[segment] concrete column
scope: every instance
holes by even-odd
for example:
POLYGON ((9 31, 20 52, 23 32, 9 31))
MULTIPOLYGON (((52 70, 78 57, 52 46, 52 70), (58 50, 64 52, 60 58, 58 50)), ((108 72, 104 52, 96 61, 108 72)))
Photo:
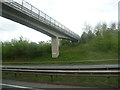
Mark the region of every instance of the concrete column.
POLYGON ((52 43, 51 41, 52 45, 51 43, 52 47, 52 58, 57 58, 59 55, 59 41, 58 37, 52 37, 52 43))

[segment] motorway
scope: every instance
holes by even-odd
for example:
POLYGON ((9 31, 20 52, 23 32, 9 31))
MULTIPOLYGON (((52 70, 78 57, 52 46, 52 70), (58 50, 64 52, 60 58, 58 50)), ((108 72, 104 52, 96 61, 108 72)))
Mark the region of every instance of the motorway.
POLYGON ((19 89, 17 88, 21 89, 25 89, 36 90, 44 90, 46 88, 80 88, 76 86, 77 87, 73 86, 70 86, 58 85, 47 84, 37 83, 29 82, 21 81, 7 80, 3 80, 3 82, 2 87, 5 88, 12 88, 19 89))
POLYGON ((59 85, 47 84, 37 83, 29 82, 21 81, 7 80, 3 80, 3 82, 4 83, 0 84, 0 87, 1 85, 3 89, 1 90, 10 90, 8 89, 13 90, 55 90, 53 89, 58 90, 60 89, 65 90, 63 89, 67 90, 65 89, 71 90, 75 90, 73 89, 78 90, 118 90, 118 88, 105 88, 91 87, 85 87, 73 86, 59 85))

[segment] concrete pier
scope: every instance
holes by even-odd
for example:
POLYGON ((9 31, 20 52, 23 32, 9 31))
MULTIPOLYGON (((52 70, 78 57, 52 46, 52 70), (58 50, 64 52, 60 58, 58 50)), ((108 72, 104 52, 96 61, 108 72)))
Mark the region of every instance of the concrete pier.
POLYGON ((52 43, 51 41, 52 49, 52 58, 57 58, 59 55, 59 41, 58 37, 52 37, 52 43))

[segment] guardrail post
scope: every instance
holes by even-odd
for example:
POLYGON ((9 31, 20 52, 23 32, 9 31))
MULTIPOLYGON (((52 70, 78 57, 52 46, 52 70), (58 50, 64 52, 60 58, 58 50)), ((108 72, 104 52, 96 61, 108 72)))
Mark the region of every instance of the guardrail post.
POLYGON ((17 73, 15 71, 14 75, 16 79, 17 76, 17 73))
POLYGON ((8 74, 6 71, 5 73, 6 77, 8 74))
POLYGON ((110 79, 109 75, 107 78, 108 86, 110 84, 109 79, 110 79))
POLYGON ((51 79, 52 83, 53 81, 53 75, 50 75, 51 79))
POLYGON ((52 45, 51 43, 52 47, 52 58, 57 58, 59 55, 59 41, 58 37, 52 37, 52 43, 51 41, 52 45))

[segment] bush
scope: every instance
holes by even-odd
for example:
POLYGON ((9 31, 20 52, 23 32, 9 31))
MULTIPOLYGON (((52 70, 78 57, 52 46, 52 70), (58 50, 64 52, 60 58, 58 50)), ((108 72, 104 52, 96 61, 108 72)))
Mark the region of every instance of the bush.
POLYGON ((11 40, 11 42, 6 41, 8 42, 3 42, 2 45, 3 53, 2 51, 3 59, 7 59, 22 58, 29 58, 40 57, 47 53, 49 54, 51 50, 51 45, 49 43, 45 43, 44 41, 44 43, 40 43, 38 44, 34 42, 30 42, 26 40, 25 40, 22 38, 19 39, 21 40, 14 40, 16 39, 11 40))

